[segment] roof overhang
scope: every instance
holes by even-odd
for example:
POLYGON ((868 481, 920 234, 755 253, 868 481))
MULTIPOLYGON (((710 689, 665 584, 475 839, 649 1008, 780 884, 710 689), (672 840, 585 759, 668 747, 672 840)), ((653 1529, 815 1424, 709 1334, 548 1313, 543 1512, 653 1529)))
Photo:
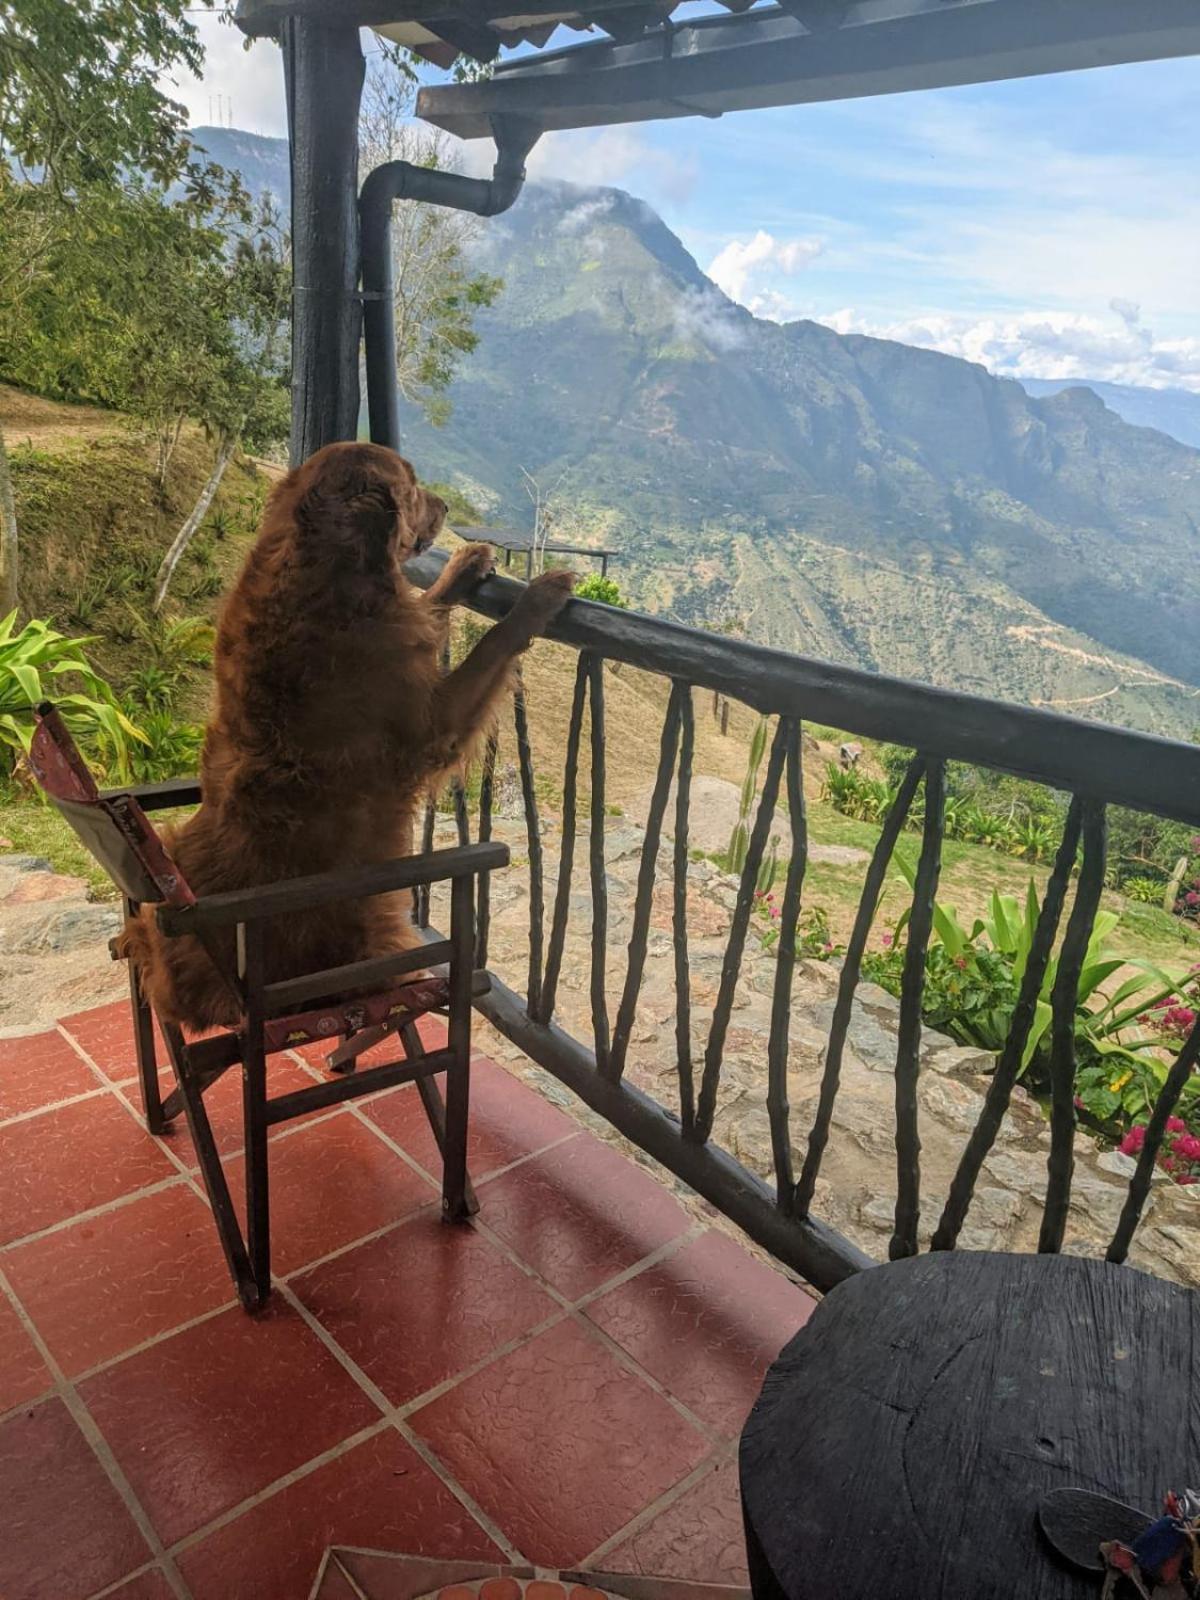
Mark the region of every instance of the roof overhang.
POLYGON ((548 131, 697 115, 716 117, 727 112, 993 81, 1200 53, 1200 0, 845 0, 789 0, 788 4, 670 25, 627 43, 604 41, 506 61, 487 82, 423 88, 418 95, 418 115, 465 140, 492 135, 494 117, 520 116, 548 131))

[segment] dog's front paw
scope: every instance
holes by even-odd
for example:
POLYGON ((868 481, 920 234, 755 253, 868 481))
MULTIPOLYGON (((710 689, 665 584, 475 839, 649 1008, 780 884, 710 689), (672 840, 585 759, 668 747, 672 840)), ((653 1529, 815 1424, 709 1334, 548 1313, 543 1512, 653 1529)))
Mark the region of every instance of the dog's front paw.
POLYGON ((567 569, 542 573, 531 581, 518 603, 516 611, 531 637, 539 636, 572 597, 577 582, 575 574, 567 569))
POLYGON ((445 600, 451 601, 467 596, 477 584, 492 574, 495 569, 495 555, 492 545, 485 543, 471 543, 455 551, 448 561, 443 573, 442 594, 445 600))

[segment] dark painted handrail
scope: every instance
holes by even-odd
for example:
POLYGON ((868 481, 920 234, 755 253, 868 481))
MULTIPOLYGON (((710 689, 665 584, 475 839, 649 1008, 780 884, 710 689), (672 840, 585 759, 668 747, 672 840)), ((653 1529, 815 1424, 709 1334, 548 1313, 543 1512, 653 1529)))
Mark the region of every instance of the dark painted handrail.
MULTIPOLYGON (((865 952, 897 840, 923 787, 922 843, 908 913, 895 1067, 895 1213, 889 1256, 914 1255, 923 1242, 918 1116, 924 982, 943 849, 946 761, 957 759, 1034 778, 1071 796, 1006 1041, 931 1238, 932 1249, 954 1249, 1013 1094, 1064 913, 1068 912, 1052 990, 1050 1041, 1051 1133, 1039 1250, 1061 1251, 1071 1202, 1076 1124, 1074 1097, 1076 1012, 1082 968, 1097 915, 1106 866, 1106 806, 1117 802, 1200 825, 1200 748, 1127 731, 837 667, 600 605, 572 600, 549 634, 579 652, 567 738, 557 885, 545 944, 545 865, 525 692, 518 676, 514 701, 516 744, 529 847, 529 958, 524 999, 498 979, 478 1006, 522 1050, 784 1261, 823 1290, 871 1263, 855 1245, 811 1213, 835 1112, 843 1059, 865 952), (802 762, 804 717, 865 736, 880 735, 917 751, 882 823, 841 968, 818 1098, 796 1180, 787 1075, 796 942, 808 857, 802 762), (688 953, 688 830, 696 687, 735 698, 778 720, 739 879, 707 1039, 694 1051, 688 953), (609 1011, 607 868, 605 858, 605 659, 660 673, 671 683, 631 912, 627 955, 614 1020, 609 1011), (713 1144, 727 1038, 741 976, 758 876, 781 793, 790 818, 791 846, 778 926, 768 1036, 762 1062, 774 1189, 713 1144), (658 1105, 626 1078, 660 873, 671 878, 678 1110, 658 1105), (554 1021, 568 927, 578 840, 578 796, 585 713, 590 721, 590 1046, 570 1037, 554 1021), (659 862, 671 784, 677 796, 669 868, 659 862)), ((1124 1262, 1147 1202, 1154 1163, 1170 1117, 1200 1056, 1199 1022, 1165 1077, 1107 1259, 1124 1262)), ((495 619, 506 614, 524 585, 492 577, 473 592, 472 608, 495 619)), ((481 792, 479 838, 489 839, 496 743, 489 741, 481 792)), ((406 569, 420 586, 434 581, 446 557, 431 551, 406 569)), ((460 844, 470 836, 462 783, 453 794, 460 844)), ((479 964, 487 962, 486 896, 476 935, 479 964)), ((432 809, 423 834, 427 849, 433 838, 432 809)), ((417 920, 428 928, 428 904, 420 903, 417 920)))
MULTIPOLYGON (((1065 715, 868 672, 741 641, 626 610, 575 599, 549 629, 549 637, 567 645, 728 695, 763 713, 785 715, 1025 777, 1058 789, 1178 820, 1200 829, 1200 747, 1065 715)), ((506 615, 524 588, 520 582, 497 575, 485 580, 471 597, 470 607, 493 620, 506 615)), ((434 549, 408 563, 405 570, 423 588, 433 581, 447 557, 434 549)))

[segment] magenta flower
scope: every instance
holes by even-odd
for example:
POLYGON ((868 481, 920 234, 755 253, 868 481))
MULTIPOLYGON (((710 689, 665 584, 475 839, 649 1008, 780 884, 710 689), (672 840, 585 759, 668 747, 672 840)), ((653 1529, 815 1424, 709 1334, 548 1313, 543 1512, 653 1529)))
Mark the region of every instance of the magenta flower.
POLYGON ((885 947, 891 947, 894 942, 894 935, 890 932, 885 932, 882 937, 882 942, 885 947))
POLYGON ((1145 1140, 1146 1128, 1142 1125, 1136 1125, 1129 1130, 1122 1139, 1118 1148, 1122 1154, 1133 1156, 1138 1154, 1142 1150, 1145 1140))
POLYGON ((1200 1138, 1192 1134, 1183 1134, 1174 1141, 1174 1150, 1176 1155, 1186 1161, 1192 1163, 1200 1161, 1200 1138))
POLYGON ((1177 1116, 1172 1116, 1167 1119, 1166 1126, 1167 1131, 1177 1133, 1187 1133, 1187 1125, 1182 1119, 1177 1116))

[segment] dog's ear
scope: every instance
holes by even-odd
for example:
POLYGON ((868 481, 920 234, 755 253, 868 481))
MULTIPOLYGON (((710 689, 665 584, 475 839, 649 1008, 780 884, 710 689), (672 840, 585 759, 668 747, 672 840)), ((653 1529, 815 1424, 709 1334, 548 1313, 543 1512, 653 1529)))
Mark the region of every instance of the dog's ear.
POLYGON ((296 507, 296 519, 301 526, 323 538, 340 538, 357 545, 365 552, 382 554, 391 542, 404 509, 398 502, 396 492, 400 485, 385 479, 376 463, 355 453, 348 452, 323 464, 300 497, 296 507))

